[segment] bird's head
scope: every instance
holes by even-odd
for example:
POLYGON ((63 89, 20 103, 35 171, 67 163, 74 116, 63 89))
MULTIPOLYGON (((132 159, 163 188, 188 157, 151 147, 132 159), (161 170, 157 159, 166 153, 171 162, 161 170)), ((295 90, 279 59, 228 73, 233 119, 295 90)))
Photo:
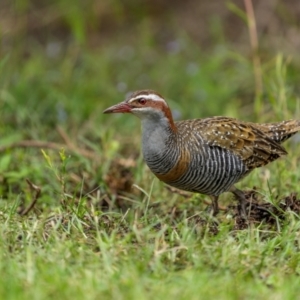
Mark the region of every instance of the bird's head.
POLYGON ((141 91, 137 91, 133 93, 124 101, 108 108, 102 112, 105 113, 132 113, 138 117, 142 120, 152 120, 167 119, 170 124, 171 128, 176 128, 175 127, 170 109, 168 105, 162 96, 158 93, 154 91, 150 90, 143 90, 141 91))

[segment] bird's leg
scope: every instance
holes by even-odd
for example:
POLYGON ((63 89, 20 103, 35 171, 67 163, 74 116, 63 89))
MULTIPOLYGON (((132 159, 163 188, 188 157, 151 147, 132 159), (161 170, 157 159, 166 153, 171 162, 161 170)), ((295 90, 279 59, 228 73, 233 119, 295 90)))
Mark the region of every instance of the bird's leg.
POLYGON ((217 215, 219 211, 218 202, 218 196, 210 195, 209 197, 211 198, 212 204, 211 203, 212 211, 212 215, 215 216, 217 215))
POLYGON ((246 204, 246 199, 244 193, 240 190, 238 189, 234 186, 233 185, 230 189, 230 193, 231 191, 235 196, 239 202, 241 209, 240 214, 243 218, 247 219, 246 204))

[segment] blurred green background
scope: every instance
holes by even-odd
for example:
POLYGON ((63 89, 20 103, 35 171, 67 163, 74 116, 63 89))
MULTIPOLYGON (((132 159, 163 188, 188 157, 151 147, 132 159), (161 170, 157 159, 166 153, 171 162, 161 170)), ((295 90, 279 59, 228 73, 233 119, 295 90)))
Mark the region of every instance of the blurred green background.
POLYGON ((63 122, 72 110, 73 119, 86 119, 96 110, 100 117, 101 110, 106 105, 122 99, 126 93, 137 89, 150 88, 158 90, 170 100, 174 109, 185 117, 198 117, 214 114, 238 114, 245 119, 252 110, 252 105, 256 98, 252 56, 259 55, 263 71, 261 102, 268 104, 270 100, 278 100, 277 80, 284 79, 288 89, 288 95, 292 100, 299 91, 299 57, 300 37, 299 33, 300 5, 298 1, 253 1, 259 47, 256 52, 251 45, 246 18, 245 1, 165 1, 161 0, 147 1, 128 0, 124 1, 58 0, 54 1, 4 0, 0 5, 1 53, 1 84, 2 90, 1 101, 20 110, 26 110, 31 106, 30 116, 35 118, 36 114, 46 122, 63 122), (278 79, 274 74, 276 66, 283 69, 288 61, 289 65, 288 73, 279 69, 278 79), (276 57, 279 53, 283 55, 282 62, 276 61, 276 57), (245 108, 246 112, 236 112, 240 108, 245 108))

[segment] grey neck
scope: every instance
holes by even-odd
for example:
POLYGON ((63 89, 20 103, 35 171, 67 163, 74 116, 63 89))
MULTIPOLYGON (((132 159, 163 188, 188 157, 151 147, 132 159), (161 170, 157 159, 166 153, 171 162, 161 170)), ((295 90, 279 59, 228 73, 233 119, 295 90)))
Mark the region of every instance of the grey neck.
POLYGON ((173 133, 168 120, 165 116, 158 117, 160 118, 154 117, 144 118, 140 121, 142 121, 142 150, 145 161, 151 160, 155 157, 158 157, 164 154, 168 149, 174 137, 174 133, 173 133))

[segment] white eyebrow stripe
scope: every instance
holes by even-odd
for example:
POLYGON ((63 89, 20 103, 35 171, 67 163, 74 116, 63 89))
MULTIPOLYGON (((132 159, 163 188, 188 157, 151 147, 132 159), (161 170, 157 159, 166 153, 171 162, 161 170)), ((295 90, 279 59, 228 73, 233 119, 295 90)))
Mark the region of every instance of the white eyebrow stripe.
POLYGON ((149 100, 158 101, 165 102, 165 100, 157 95, 156 94, 152 94, 144 95, 141 94, 139 95, 134 98, 130 99, 129 103, 130 103, 140 98, 143 98, 149 100))

